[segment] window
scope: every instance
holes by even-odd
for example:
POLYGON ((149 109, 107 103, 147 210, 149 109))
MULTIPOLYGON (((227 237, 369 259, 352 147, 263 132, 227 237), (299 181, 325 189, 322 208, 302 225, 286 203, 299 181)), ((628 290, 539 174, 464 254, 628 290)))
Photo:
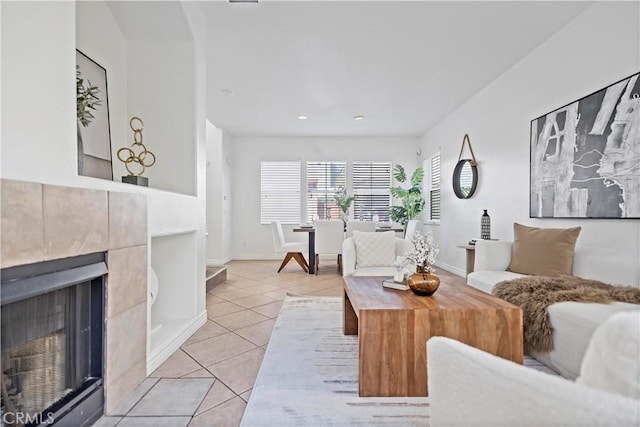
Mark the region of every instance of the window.
POLYGON ((333 196, 338 188, 345 185, 346 167, 346 162, 307 162, 307 169, 306 173, 307 181, 307 221, 312 222, 315 218, 320 219, 337 219, 342 217, 342 213, 333 196))
POLYGON ((427 197, 426 203, 428 219, 432 222, 439 222, 441 217, 441 192, 440 187, 441 181, 440 154, 439 152, 424 161, 425 178, 424 180, 425 190, 424 192, 427 197))
POLYGON ((391 162, 374 162, 354 161, 352 178, 353 188, 353 193, 356 197, 354 204, 354 218, 358 220, 372 220, 373 215, 378 215, 380 221, 385 222, 389 222, 389 211, 391 203, 391 196, 390 192, 391 182, 391 162))
POLYGON ((301 215, 300 172, 300 161, 261 161, 261 224, 269 224, 273 221, 279 221, 290 224, 299 224, 301 215))

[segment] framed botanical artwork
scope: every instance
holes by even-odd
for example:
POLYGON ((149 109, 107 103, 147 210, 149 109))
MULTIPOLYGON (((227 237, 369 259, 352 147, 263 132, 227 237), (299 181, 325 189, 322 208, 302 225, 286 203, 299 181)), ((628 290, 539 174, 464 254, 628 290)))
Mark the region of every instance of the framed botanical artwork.
POLYGON ((640 73, 637 73, 531 121, 530 148, 530 218, 640 218, 640 73))
POLYGON ((113 180, 108 99, 107 78, 105 69, 80 51, 76 50, 77 115, 78 171, 78 175, 113 180))

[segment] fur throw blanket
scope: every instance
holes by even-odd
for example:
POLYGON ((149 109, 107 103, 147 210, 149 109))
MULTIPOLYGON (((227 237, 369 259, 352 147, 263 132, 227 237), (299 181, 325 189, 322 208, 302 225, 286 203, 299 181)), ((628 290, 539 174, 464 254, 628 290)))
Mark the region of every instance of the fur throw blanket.
POLYGON ((553 350, 553 328, 546 308, 553 303, 569 301, 592 303, 607 303, 613 301, 617 301, 640 304, 640 289, 626 286, 612 286, 599 281, 584 279, 573 276, 564 275, 558 277, 532 276, 499 282, 494 288, 493 294, 498 297, 520 307, 523 312, 524 346, 525 354, 530 351, 547 352, 553 350))

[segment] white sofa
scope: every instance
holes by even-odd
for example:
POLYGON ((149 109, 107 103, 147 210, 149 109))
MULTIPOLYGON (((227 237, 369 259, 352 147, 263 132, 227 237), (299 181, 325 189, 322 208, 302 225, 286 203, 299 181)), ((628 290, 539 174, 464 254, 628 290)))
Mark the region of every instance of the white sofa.
MULTIPOLYGON (((344 240, 343 245, 342 259, 343 265, 343 276, 393 276, 397 269, 392 265, 371 267, 357 268, 356 261, 357 261, 357 257, 355 241, 353 237, 350 237, 344 240)), ((395 250, 396 256, 404 255, 413 249, 412 243, 403 239, 395 237, 395 250)))
MULTIPOLYGON (((640 310, 640 305, 618 302, 608 304, 563 302, 553 304, 548 307, 549 318, 554 329, 554 350, 544 354, 533 354, 533 356, 568 378, 574 378, 579 374, 580 365, 590 338, 597 327, 613 314, 621 311, 640 310)), ((637 258, 628 252, 599 248, 577 246, 574 251, 572 272, 574 276, 598 280, 612 284, 640 287, 640 266, 637 258)), ((467 276, 467 284, 488 293, 492 293, 493 288, 498 282, 526 276, 525 275, 506 271, 511 261, 512 241, 488 241, 478 240, 475 246, 475 270, 467 276)))
POLYGON ((433 337, 427 342, 428 380, 431 427, 458 426, 593 426, 638 427, 640 421, 640 312, 615 314, 599 327, 589 345, 580 376, 576 382, 541 372, 492 355, 449 338, 433 337))

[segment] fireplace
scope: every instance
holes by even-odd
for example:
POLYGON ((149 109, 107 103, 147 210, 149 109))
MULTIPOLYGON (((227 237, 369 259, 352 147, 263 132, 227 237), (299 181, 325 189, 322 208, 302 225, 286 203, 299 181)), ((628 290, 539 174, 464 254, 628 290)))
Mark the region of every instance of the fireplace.
POLYGON ((102 415, 104 403, 103 378, 103 355, 105 304, 105 279, 107 271, 104 253, 98 253, 2 269, 1 275, 1 408, 3 426, 34 426, 54 424, 58 426, 90 426, 102 415))

